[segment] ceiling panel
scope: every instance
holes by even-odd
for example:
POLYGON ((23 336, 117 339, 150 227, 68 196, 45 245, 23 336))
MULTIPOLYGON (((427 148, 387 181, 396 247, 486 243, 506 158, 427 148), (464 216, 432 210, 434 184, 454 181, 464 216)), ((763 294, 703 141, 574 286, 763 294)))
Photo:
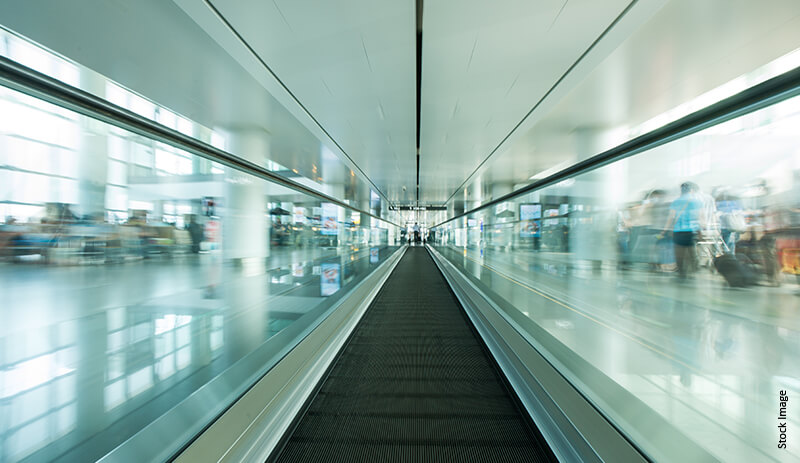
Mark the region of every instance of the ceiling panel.
POLYGON ((591 45, 628 5, 629 0, 549 0, 537 2, 509 0, 488 3, 476 0, 427 2, 424 8, 421 137, 421 197, 427 202, 445 201, 455 190, 514 128, 564 73, 591 45))
MULTIPOLYGON (((494 185, 516 188, 559 171, 574 163, 613 147, 645 131, 657 127, 649 121, 735 79, 743 86, 752 85, 767 72, 758 69, 800 48, 800 3, 793 0, 770 0, 756 4, 747 0, 707 0, 701 4, 692 0, 672 0, 634 31, 575 87, 530 125, 518 131, 465 186, 468 202, 474 207, 509 191, 494 185)), ((800 65, 800 56, 786 61, 788 66, 800 65)), ((463 188, 454 198, 464 198, 463 188)), ((699 104, 706 105, 717 100, 711 99, 699 104)))
POLYGON ((399 201, 410 200, 416 183, 415 28, 414 1, 341 0, 324 2, 277 0, 271 1, 249 0, 216 0, 211 3, 352 159, 389 198, 399 201))
POLYGON ((228 49, 222 47, 210 31, 205 30, 177 4, 170 1, 125 2, 102 0, 73 0, 69 2, 53 2, 49 0, 28 0, 24 2, 0 2, 0 24, 29 38, 193 121, 227 135, 230 149, 238 144, 241 138, 256 134, 268 140, 266 153, 235 152, 241 156, 260 163, 267 158, 318 183, 312 184, 297 176, 292 179, 368 210, 370 202, 370 185, 359 176, 351 176, 349 167, 338 159, 326 139, 318 134, 287 105, 279 101, 277 92, 270 93, 265 84, 242 66, 228 49))

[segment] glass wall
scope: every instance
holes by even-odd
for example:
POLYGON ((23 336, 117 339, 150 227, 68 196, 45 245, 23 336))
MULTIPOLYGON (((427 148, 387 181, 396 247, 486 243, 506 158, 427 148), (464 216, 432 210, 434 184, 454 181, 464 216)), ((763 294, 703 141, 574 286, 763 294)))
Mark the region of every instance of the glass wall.
POLYGON ((782 397, 800 396, 800 285, 800 131, 800 96, 670 143, 447 222, 434 229, 434 247, 493 299, 504 313, 552 363, 624 433, 655 461, 665 460, 673 447, 697 445, 721 461, 788 461, 800 458, 798 446, 781 447, 780 421, 792 429, 800 428, 796 413, 780 418, 782 397), (685 440, 666 439, 665 426, 685 440))
MULTIPOLYGON (((232 80, 237 71, 226 71, 225 76, 215 75, 223 84, 217 86, 234 85, 240 90, 235 95, 247 95, 245 101, 235 101, 235 96, 226 94, 232 101, 225 101, 240 113, 243 120, 217 119, 226 110, 214 103, 215 110, 204 109, 203 98, 215 99, 209 92, 183 109, 194 111, 183 115, 163 106, 76 62, 54 52, 0 25, 0 55, 27 67, 164 126, 223 150, 231 152, 273 173, 391 222, 400 223, 399 213, 389 210, 389 203, 380 191, 358 170, 343 161, 337 150, 319 140, 258 84, 254 89, 246 86, 255 82, 232 80), (257 149, 250 148, 254 135, 263 146, 257 149)), ((189 163, 159 155, 157 169, 178 172, 187 170, 189 163)), ((29 127, 29 131, 40 131, 31 120, 17 119, 21 127, 29 127)), ((32 115, 24 112, 23 117, 32 115)))
MULTIPOLYGON (((247 372, 248 381, 234 384, 222 402, 209 404, 211 414, 221 412, 274 363, 274 356, 299 342, 299 335, 274 342, 282 332, 301 333, 318 323, 332 305, 399 248, 399 230, 392 224, 225 167, 182 150, 85 117, 0 86, 0 461, 97 460, 211 381, 245 361, 254 367, 247 372)), ((228 148, 257 158, 269 150, 269 141, 256 132, 239 134, 237 145, 228 148)), ((192 132, 191 123, 143 100, 138 105, 164 124, 192 132)), ((183 429, 174 438, 164 437, 180 448, 183 429)), ((195 423, 197 432, 208 423, 195 423)))

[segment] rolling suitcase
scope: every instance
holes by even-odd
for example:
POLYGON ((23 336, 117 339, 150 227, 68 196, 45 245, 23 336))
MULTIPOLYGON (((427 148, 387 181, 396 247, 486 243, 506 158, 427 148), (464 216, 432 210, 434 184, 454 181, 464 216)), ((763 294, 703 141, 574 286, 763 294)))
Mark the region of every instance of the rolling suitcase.
POLYGON ((714 258, 713 263, 715 268, 725 279, 731 287, 745 287, 754 285, 756 281, 756 276, 748 264, 746 258, 739 257, 729 254, 723 254, 714 258))

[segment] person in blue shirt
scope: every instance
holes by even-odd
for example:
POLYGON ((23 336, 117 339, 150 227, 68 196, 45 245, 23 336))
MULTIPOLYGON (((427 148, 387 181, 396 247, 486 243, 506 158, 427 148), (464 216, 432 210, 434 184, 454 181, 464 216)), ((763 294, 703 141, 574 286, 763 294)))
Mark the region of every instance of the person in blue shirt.
POLYGON ((695 244, 703 222, 703 204, 698 195, 699 187, 691 182, 686 182, 680 185, 681 195, 671 203, 669 216, 664 230, 672 233, 677 269, 680 277, 684 279, 697 269, 697 258, 695 244))
POLYGON ((731 195, 724 194, 717 197, 717 209, 719 213, 721 237, 725 244, 725 252, 731 254, 735 254, 736 250, 736 244, 739 233, 746 228, 746 223, 744 217, 744 211, 741 205, 737 199, 731 195))

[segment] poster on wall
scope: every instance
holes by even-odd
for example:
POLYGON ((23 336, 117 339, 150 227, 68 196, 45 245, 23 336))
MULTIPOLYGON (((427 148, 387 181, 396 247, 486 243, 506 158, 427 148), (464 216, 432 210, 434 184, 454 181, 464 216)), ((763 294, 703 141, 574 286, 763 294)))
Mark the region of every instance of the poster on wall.
POLYGON ((306 208, 300 207, 293 207, 293 224, 299 224, 303 225, 306 224, 306 208))
POLYGON ((204 216, 209 217, 216 216, 216 202, 215 198, 207 196, 203 198, 202 203, 202 212, 204 216))
POLYGON ((337 235, 338 233, 337 219, 338 213, 338 208, 335 204, 329 203, 322 203, 322 216, 321 214, 322 228, 321 233, 324 235, 337 235))
POLYGON ((330 296, 337 292, 340 288, 340 265, 337 263, 323 263, 321 266, 321 296, 330 296))
POLYGON ((541 232, 540 221, 542 208, 541 204, 522 204, 520 207, 520 237, 526 238, 531 237, 541 237, 541 232))
POLYGON ((303 277, 304 275, 304 267, 303 263, 293 263, 292 266, 292 276, 298 278, 303 277))
POLYGON ((370 262, 371 264, 375 264, 379 262, 379 248, 375 247, 370 249, 370 262))
MULTIPOLYGON (((559 211, 560 210, 552 208, 554 209, 547 209, 544 213, 545 217, 556 217, 559 215, 559 211)), ((544 225, 547 226, 553 226, 558 224, 559 223, 559 219, 555 218, 556 219, 547 219, 544 221, 544 225)))

